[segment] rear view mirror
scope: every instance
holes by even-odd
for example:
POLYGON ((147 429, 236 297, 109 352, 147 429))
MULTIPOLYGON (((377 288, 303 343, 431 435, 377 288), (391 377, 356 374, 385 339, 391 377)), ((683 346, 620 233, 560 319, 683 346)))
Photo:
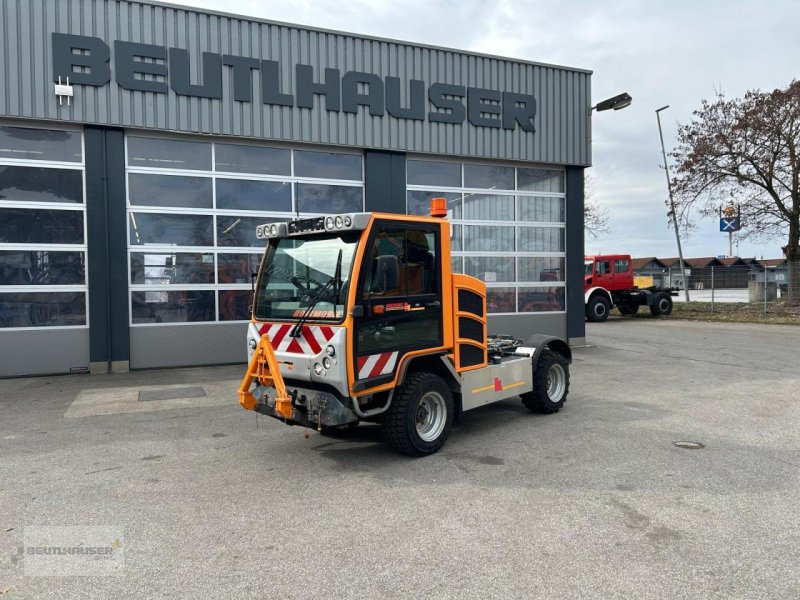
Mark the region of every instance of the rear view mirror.
POLYGON ((378 282, 382 289, 382 293, 398 288, 399 284, 399 269, 397 256, 393 255, 381 255, 376 257, 375 272, 375 276, 374 281, 378 282))

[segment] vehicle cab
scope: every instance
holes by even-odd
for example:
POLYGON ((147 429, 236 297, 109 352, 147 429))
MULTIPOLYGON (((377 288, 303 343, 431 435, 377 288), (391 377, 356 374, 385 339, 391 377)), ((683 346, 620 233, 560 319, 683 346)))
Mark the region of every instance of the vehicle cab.
POLYGON ((333 426, 348 422, 383 406, 386 394, 393 388, 405 358, 452 347, 452 323, 442 317, 444 311, 452 311, 449 270, 449 222, 439 218, 373 213, 352 213, 261 225, 256 231, 259 238, 268 241, 256 282, 252 316, 247 338, 250 358, 263 334, 268 336, 287 389, 297 402, 312 407, 326 406, 333 426), (337 416, 330 406, 341 406, 337 416), (442 277, 443 265, 447 267, 447 277, 442 277))

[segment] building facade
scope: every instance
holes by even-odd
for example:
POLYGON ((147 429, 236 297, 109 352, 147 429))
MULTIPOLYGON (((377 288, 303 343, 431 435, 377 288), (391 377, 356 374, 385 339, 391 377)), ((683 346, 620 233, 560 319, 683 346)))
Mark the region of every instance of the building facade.
POLYGON ((0 3, 0 79, 5 83, 0 98, 0 376, 215 364, 244 361, 251 280, 264 246, 254 235, 257 223, 358 210, 425 214, 431 196, 447 197, 453 226, 453 268, 487 282, 491 330, 524 337, 535 332, 555 334, 579 343, 584 338, 583 279, 583 169, 590 165, 590 72, 586 71, 251 19, 152 2, 89 0, 0 3))

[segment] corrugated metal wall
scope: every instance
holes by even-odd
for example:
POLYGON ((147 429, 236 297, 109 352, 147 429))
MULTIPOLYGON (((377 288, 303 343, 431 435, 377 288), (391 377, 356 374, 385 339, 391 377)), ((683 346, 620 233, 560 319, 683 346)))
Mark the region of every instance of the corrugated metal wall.
POLYGON ((0 0, 0 82, 0 116, 49 119, 108 125, 418 152, 580 165, 591 164, 589 139, 590 73, 536 65, 437 49, 242 19, 167 6, 114 0, 0 0), (293 93, 294 64, 312 64, 317 81, 326 67, 400 77, 402 97, 407 98, 408 79, 421 79, 428 85, 438 82, 531 94, 537 98, 536 132, 477 127, 467 121, 458 125, 370 116, 365 106, 356 114, 325 111, 318 96, 314 110, 262 105, 256 73, 253 103, 233 101, 232 70, 224 66, 223 100, 124 90, 113 81, 104 87, 76 86, 73 106, 59 106, 53 90, 51 32, 99 37, 113 48, 114 39, 182 48, 190 52, 192 82, 200 81, 200 53, 206 51, 280 61, 282 69, 282 92, 293 93))

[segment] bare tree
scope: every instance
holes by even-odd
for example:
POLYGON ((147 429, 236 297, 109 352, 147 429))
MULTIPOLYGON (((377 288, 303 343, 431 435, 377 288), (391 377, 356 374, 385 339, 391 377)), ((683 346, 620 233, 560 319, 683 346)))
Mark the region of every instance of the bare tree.
POLYGON ((677 146, 671 154, 677 161, 677 174, 673 181, 679 215, 687 215, 690 208, 696 208, 705 215, 716 215, 721 205, 737 204, 741 206, 743 226, 741 236, 768 239, 785 236, 788 242, 784 250, 789 266, 788 301, 795 304, 800 293, 800 81, 793 81, 785 88, 769 92, 749 91, 741 98, 729 100, 720 92, 714 101, 703 101, 700 109, 694 112, 692 122, 679 128, 677 146))
POLYGON ((609 217, 606 209, 599 205, 597 201, 593 199, 594 193, 594 180, 591 175, 586 174, 584 184, 584 225, 585 231, 590 237, 595 238, 600 234, 608 232, 608 225, 609 217))

